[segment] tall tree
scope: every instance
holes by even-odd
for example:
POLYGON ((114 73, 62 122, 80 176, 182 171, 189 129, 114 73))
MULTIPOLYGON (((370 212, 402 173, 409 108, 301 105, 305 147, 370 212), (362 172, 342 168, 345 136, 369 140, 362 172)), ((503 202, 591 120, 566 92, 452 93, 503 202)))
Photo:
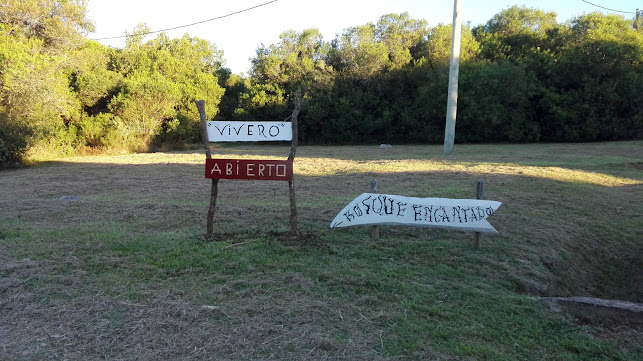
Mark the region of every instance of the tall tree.
POLYGON ((72 47, 76 43, 82 40, 83 33, 93 31, 94 27, 87 17, 87 0, 4 0, 0 6, 0 23, 6 25, 8 31, 17 36, 21 36, 29 39, 34 38, 43 40, 45 47, 55 49, 72 47))
POLYGON ((49 53, 43 50, 43 39, 25 39, 21 40, 11 35, 11 31, 4 24, 0 29, 0 111, 6 113, 10 121, 24 124, 33 130, 36 137, 41 139, 48 137, 63 126, 65 122, 77 115, 78 109, 78 103, 77 99, 70 89, 66 69, 66 62, 64 58, 49 53))
POLYGON ((530 53, 546 48, 547 33, 558 27, 555 12, 547 12, 540 10, 526 7, 512 6, 497 14, 484 25, 474 29, 474 33, 481 45, 483 59, 496 60, 508 59, 515 60, 527 57, 530 53))
POLYGON ((69 87, 69 76, 77 65, 77 59, 73 55, 77 47, 84 42, 83 33, 94 29, 87 17, 86 0, 4 0, 0 5, 0 112, 5 114, 3 126, 24 129, 23 138, 28 134, 33 134, 32 138, 20 140, 20 143, 34 145, 41 147, 48 143, 57 148, 64 143, 64 148, 69 148, 73 142, 73 137, 66 126, 80 115, 80 105, 76 96, 69 87))
POLYGON ((139 26, 128 39, 126 47, 120 51, 115 67, 123 75, 123 87, 110 103, 110 110, 119 117, 128 136, 143 139, 142 147, 149 145, 156 136, 163 135, 169 142, 170 132, 180 137, 182 142, 197 141, 199 133, 198 114, 193 100, 206 99, 206 112, 209 117, 214 117, 218 112, 218 106, 224 91, 219 85, 216 75, 223 63, 222 53, 215 46, 204 40, 187 36, 177 39, 171 39, 162 32, 157 38, 143 43, 142 35, 145 31, 145 26, 139 26))
POLYGON ((409 14, 407 12, 399 14, 389 14, 382 16, 376 24, 375 33, 376 39, 387 46, 389 54, 389 69, 398 69, 410 63, 412 59, 412 49, 423 42, 428 34, 427 24, 426 20, 419 20, 410 18, 409 14))
POLYGON ((71 69, 70 78, 70 85, 76 92, 84 111, 91 115, 107 111, 107 105, 111 99, 119 90, 122 85, 122 75, 113 69, 113 62, 117 55, 117 50, 100 44, 94 41, 87 41, 71 53, 75 66, 71 69))
POLYGON ((297 32, 293 30, 289 30, 281 34, 279 43, 268 46, 263 45, 256 51, 256 56, 252 61, 251 77, 247 83, 246 89, 239 97, 239 106, 236 111, 236 115, 241 118, 270 119, 277 119, 287 113, 293 100, 292 97, 298 88, 302 90, 304 98, 308 98, 328 87, 333 78, 333 68, 327 64, 328 52, 328 47, 318 29, 313 28, 297 32))
POLYGON ((631 22, 621 16, 613 15, 606 15, 596 12, 577 17, 570 22, 571 39, 560 55, 557 65, 554 69, 552 80, 556 93, 550 95, 545 99, 546 111, 541 118, 545 122, 546 136, 547 140, 568 140, 575 141, 623 139, 628 137, 639 137, 643 135, 643 48, 643 33, 633 28, 631 22))
MULTIPOLYGON (((438 25, 429 31, 428 39, 421 45, 416 53, 416 57, 424 58, 432 68, 448 66, 451 49, 451 43, 452 25, 438 25)), ((470 28, 464 25, 462 28, 460 56, 461 62, 467 62, 476 58, 480 52, 480 44, 474 37, 470 28)))
POLYGON ((389 62, 389 54, 388 47, 376 37, 376 29, 375 24, 369 24, 350 28, 346 30, 332 42, 331 64, 346 77, 355 79, 366 80, 370 77, 386 69, 389 62))
POLYGON ((119 123, 128 139, 139 139, 143 140, 137 145, 142 149, 146 149, 150 144, 154 136, 158 135, 164 122, 175 117, 176 113, 175 107, 180 100, 180 92, 176 84, 156 70, 151 72, 140 71, 128 75, 124 80, 124 86, 122 90, 110 103, 110 109, 119 119, 119 123))
POLYGON ((316 88, 325 86, 331 77, 333 69, 326 62, 328 55, 328 44, 324 42, 323 37, 319 30, 314 28, 297 32, 289 30, 281 34, 279 43, 267 47, 262 45, 257 51, 257 55, 252 61, 251 75, 254 80, 282 88, 287 93, 293 93, 300 87, 306 93, 312 91, 316 88))

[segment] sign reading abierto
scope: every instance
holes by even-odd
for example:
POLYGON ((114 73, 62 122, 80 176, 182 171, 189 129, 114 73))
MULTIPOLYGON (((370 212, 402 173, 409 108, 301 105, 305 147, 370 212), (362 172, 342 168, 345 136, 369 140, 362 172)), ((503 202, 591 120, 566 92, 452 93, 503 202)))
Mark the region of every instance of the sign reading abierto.
POLYGON ((427 198, 417 198, 392 195, 369 193, 364 193, 355 199, 339 213, 331 223, 331 228, 361 225, 399 225, 442 228, 454 230, 471 231, 486 233, 498 233, 486 220, 502 203, 497 201, 466 199, 427 198))
POLYGON ((247 142, 270 141, 292 141, 292 122, 266 121, 256 121, 252 122, 240 121, 209 121, 207 124, 207 133, 210 142, 235 142, 240 141, 247 142))
POLYGON ((206 159, 205 177, 215 179, 236 179, 259 180, 275 180, 290 181, 293 177, 293 160, 256 160, 234 159, 206 159))

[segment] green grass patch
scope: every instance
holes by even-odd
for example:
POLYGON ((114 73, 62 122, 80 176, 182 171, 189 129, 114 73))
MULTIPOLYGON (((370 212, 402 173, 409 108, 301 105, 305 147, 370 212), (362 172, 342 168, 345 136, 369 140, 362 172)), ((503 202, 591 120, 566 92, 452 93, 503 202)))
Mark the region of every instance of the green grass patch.
MULTIPOLYGON (((456 155, 440 156, 437 147, 399 146, 384 150, 374 147, 301 147, 295 176, 302 240, 289 240, 287 190, 282 182, 222 182, 216 217, 214 241, 203 239, 209 187, 195 163, 202 161, 202 154, 186 153, 77 158, 0 174, 0 320, 1 348, 10 360, 59 358, 156 359, 187 359, 214 356, 226 359, 517 360, 634 360, 643 357, 640 318, 612 314, 593 317, 550 306, 542 296, 588 296, 641 302, 641 227, 643 175, 627 164, 641 163, 641 142, 574 145, 492 145, 458 146, 456 155), (407 196, 469 198, 474 196, 476 178, 486 180, 485 198, 503 201, 502 207, 489 219, 501 234, 483 236, 481 251, 473 250, 473 234, 442 230, 381 226, 381 240, 371 240, 369 226, 329 230, 329 222, 348 201, 368 190, 371 177, 380 181, 380 192, 407 196), (60 200, 65 195, 76 196, 77 200, 60 200)), ((255 158, 260 148, 231 145, 220 150, 255 158)))

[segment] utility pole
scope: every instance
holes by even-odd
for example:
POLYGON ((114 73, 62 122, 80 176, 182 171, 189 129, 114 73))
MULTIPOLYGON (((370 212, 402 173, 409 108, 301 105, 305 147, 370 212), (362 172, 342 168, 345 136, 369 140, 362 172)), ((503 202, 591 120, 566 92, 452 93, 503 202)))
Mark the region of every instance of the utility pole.
POLYGON ((444 149, 444 154, 449 154, 453 150, 455 134, 455 127, 457 111, 458 83, 460 56, 461 32, 461 24, 462 0, 454 0, 454 12, 452 30, 452 40, 450 60, 448 95, 445 132, 444 149))

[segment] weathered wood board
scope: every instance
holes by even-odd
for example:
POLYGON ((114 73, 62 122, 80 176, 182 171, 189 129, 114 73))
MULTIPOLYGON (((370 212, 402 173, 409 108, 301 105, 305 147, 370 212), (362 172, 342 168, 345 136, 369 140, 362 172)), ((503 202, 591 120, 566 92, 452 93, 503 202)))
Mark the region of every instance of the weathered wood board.
POLYGON ((258 180, 273 180, 290 181, 293 177, 293 160, 258 160, 236 159, 206 159, 205 178, 222 179, 235 179, 258 180))
POLYGON ((331 223, 330 227, 334 228, 361 225, 396 225, 443 228, 452 230, 471 231, 486 233, 499 233, 488 223, 487 218, 501 206, 501 202, 488 200, 406 197, 402 196, 371 193, 364 193, 356 198, 340 211, 331 223))
POLYGON ((292 141, 292 122, 274 121, 255 121, 251 122, 245 121, 209 121, 207 124, 207 131, 209 142, 248 142, 271 141, 292 141))

